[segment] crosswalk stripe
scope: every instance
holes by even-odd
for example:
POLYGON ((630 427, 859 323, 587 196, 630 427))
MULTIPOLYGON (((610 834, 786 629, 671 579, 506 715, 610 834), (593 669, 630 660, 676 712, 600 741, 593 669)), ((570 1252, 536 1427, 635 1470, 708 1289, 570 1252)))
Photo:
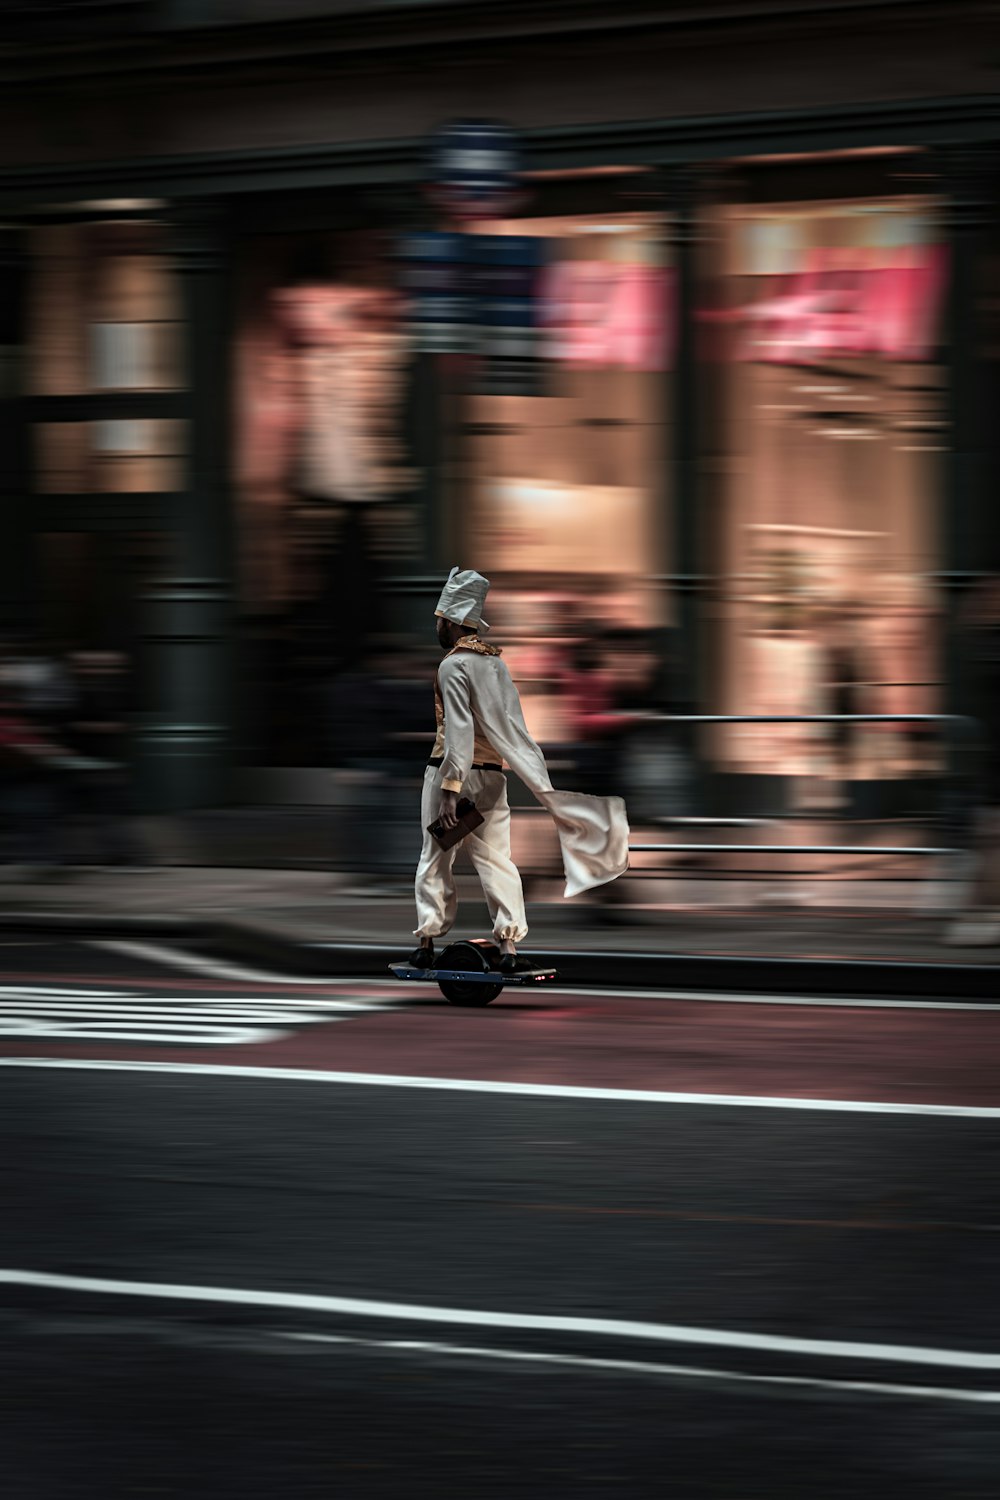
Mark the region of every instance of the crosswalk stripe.
POLYGON ((366 1012, 373 1010, 393 1008, 401 1002, 394 997, 349 998, 331 997, 304 997, 286 994, 243 996, 142 993, 135 991, 64 991, 26 987, 16 990, 0 991, 0 1010, 7 1003, 42 1002, 88 1004, 97 1000, 109 1006, 126 1006, 140 1003, 154 1005, 172 1003, 188 1007, 225 1004, 242 1008, 279 1008, 287 1010, 321 1011, 325 1010, 366 1012))
MULTIPOLYGON (((260 1019, 269 1017, 285 1019, 294 1024, 303 1024, 335 1017, 338 1008, 317 1012, 295 1009, 279 1004, 255 1007, 251 1010, 238 1004, 225 1005, 169 1002, 162 1004, 146 1004, 141 998, 131 1002, 111 1005, 105 1002, 94 1005, 77 1002, 62 1003, 49 1001, 0 1004, 0 1017, 7 1014, 101 1014, 109 1016, 173 1014, 184 1017, 215 1016, 249 1017, 260 1019)), ((357 1010, 352 1008, 347 1014, 356 1014, 357 1010)))
POLYGON ((392 1008, 383 1002, 343 998, 287 996, 150 995, 136 990, 60 989, 52 986, 0 985, 0 1038, 35 1036, 51 1039, 98 1039, 215 1045, 274 1040, 303 1027, 332 1023, 392 1008))
POLYGON ((104 1024, 126 1023, 156 1023, 171 1024, 175 1022, 191 1023, 241 1023, 290 1027, 312 1025, 341 1019, 337 1017, 294 1016, 284 1012, 260 1012, 251 1016, 239 1011, 185 1011, 173 1008, 156 1011, 138 1009, 122 1011, 92 1010, 77 1011, 43 1010, 27 1007, 9 1011, 0 1009, 0 1029, 9 1024, 54 1022, 61 1020, 76 1023, 85 1021, 104 1024))

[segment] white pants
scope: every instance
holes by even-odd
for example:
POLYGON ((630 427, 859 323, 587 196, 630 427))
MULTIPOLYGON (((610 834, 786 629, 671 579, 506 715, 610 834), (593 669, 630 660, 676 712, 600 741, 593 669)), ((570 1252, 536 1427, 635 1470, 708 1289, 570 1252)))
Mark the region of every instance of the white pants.
POLYGON ((510 856, 510 816, 506 780, 503 772, 471 770, 460 794, 473 802, 486 821, 449 850, 443 850, 426 829, 437 819, 443 769, 429 765, 425 773, 421 804, 422 849, 415 879, 417 918, 416 936, 436 938, 443 936, 453 927, 458 906, 453 867, 460 848, 466 850, 480 879, 497 940, 522 941, 528 932, 520 874, 510 856))

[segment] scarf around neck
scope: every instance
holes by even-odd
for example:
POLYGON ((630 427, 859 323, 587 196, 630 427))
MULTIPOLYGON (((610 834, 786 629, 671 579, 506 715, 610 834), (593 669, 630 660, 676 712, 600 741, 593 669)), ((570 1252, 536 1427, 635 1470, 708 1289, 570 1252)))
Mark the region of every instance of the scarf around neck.
POLYGON ((470 635, 459 640, 448 654, 449 655, 465 650, 488 656, 498 657, 503 654, 501 648, 488 644, 475 635, 470 635))

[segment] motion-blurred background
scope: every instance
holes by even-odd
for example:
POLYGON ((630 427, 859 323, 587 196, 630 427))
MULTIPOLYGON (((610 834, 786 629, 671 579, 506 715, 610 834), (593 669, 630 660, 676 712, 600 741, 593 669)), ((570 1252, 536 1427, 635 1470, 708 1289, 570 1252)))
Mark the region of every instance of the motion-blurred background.
MULTIPOLYGON (((7 0, 0 24, 0 574, 2 790, 7 861, 24 866, 139 864, 274 865, 347 871, 369 889, 404 889, 419 845, 417 782, 433 735, 434 601, 450 566, 477 567, 493 580, 490 617, 559 784, 624 793, 641 838, 678 846, 736 840, 919 846, 968 839, 967 802, 991 798, 1000 684, 1000 535, 996 491, 1000 184, 994 7, 971 0, 784 0, 625 5, 323 0, 7 0), (690 715, 819 715, 968 715, 983 740, 974 792, 955 792, 967 768, 936 721, 692 723, 690 715)), ((704 856, 684 847, 638 857, 631 902, 704 898, 713 877, 776 874, 892 884, 893 901, 921 869, 912 861, 704 856)), ((522 809, 514 841, 537 900, 558 889, 548 828, 522 809)))

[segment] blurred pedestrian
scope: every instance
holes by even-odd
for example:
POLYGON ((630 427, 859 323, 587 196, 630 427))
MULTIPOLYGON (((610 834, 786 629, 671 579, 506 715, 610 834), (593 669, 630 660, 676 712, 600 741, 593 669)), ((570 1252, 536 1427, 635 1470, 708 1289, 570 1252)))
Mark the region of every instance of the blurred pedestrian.
MULTIPOLYGON (((429 739, 426 721, 427 672, 407 640, 382 635, 372 640, 367 657, 351 671, 329 676, 324 689, 328 760, 344 793, 340 823, 343 857, 353 871, 373 877, 382 887, 408 877, 417 853, 410 814, 411 793, 426 762, 429 739)), ((380 887, 366 887, 370 894, 380 887)))
MULTIPOLYGON (((607 629, 586 645, 578 659, 585 669, 570 686, 571 713, 578 737, 578 753, 586 770, 584 788, 597 795, 608 795, 614 787, 626 798, 633 826, 653 821, 666 811, 677 813, 675 790, 678 750, 670 730, 654 722, 656 711, 663 708, 657 682, 659 664, 649 633, 641 628, 620 626, 607 629)), ((617 925, 629 922, 627 887, 621 882, 597 887, 592 898, 605 922, 617 925)))
POLYGON ((72 783, 73 809, 82 826, 94 864, 139 865, 145 862, 145 851, 133 827, 128 726, 128 704, 129 694, 126 657, 120 652, 107 650, 77 650, 70 655, 73 695, 66 736, 69 747, 82 761, 72 783))
MULTIPOLYGON (((940 606, 934 591, 926 579, 913 575, 892 573, 879 578, 876 592, 881 606, 866 620, 874 690, 869 703, 870 710, 885 714, 934 714, 940 712, 941 695, 938 644, 940 636, 940 606)), ((891 774, 904 777, 933 771, 940 756, 940 725, 903 719, 884 727, 898 746, 890 761, 891 774)), ((978 650, 979 636, 970 632, 971 651, 978 650)))
POLYGON ((668 722, 668 716, 691 711, 689 706, 678 701, 676 694, 676 673, 670 632, 661 632, 658 637, 647 631, 633 629, 611 633, 610 668, 617 684, 612 707, 619 723, 616 771, 635 823, 654 823, 693 815, 696 810, 694 737, 691 725, 668 722))
MULTIPOLYGON (((858 610, 849 602, 840 602, 820 613, 818 637, 819 651, 818 685, 820 692, 820 712, 846 716, 865 712, 869 699, 866 695, 872 674, 865 661, 865 645, 861 634, 858 610)), ((850 801, 852 781, 858 769, 858 749, 860 741, 856 724, 847 718, 830 725, 827 737, 831 764, 831 778, 840 788, 840 801, 845 804, 850 801)))
MULTIPOLYGON (((991 576, 980 581, 970 592, 963 619, 965 645, 978 717, 977 731, 981 737, 974 793, 963 796, 965 777, 959 777, 953 796, 957 841, 967 838, 972 847, 972 874, 961 912, 945 931, 944 942, 954 946, 988 946, 1000 943, 1000 576, 991 576)), ((960 763, 951 770, 961 772, 966 768, 960 763)))
POLYGON ((7 861, 35 876, 49 874, 65 863, 67 788, 73 757, 66 746, 51 738, 26 710, 21 699, 24 681, 16 662, 0 661, 0 822, 7 861))
POLYGON ((574 764, 580 789, 595 795, 604 795, 612 784, 614 770, 613 737, 618 725, 614 713, 614 681, 606 657, 606 650, 600 635, 594 633, 586 636, 569 648, 567 665, 561 676, 564 713, 569 739, 568 749, 574 764))
POLYGON ((0 675, 20 711, 39 731, 59 738, 64 732, 73 697, 71 673, 63 651, 57 647, 48 648, 23 634, 8 638, 0 647, 0 675))
POLYGON ((286 480, 312 538, 310 549, 317 562, 317 592, 307 611, 348 672, 363 663, 383 622, 383 566, 377 543, 379 520, 385 503, 412 490, 413 477, 404 463, 398 432, 410 348, 394 293, 375 286, 345 285, 308 277, 297 284, 277 289, 273 304, 285 338, 292 379, 290 470, 286 480))

